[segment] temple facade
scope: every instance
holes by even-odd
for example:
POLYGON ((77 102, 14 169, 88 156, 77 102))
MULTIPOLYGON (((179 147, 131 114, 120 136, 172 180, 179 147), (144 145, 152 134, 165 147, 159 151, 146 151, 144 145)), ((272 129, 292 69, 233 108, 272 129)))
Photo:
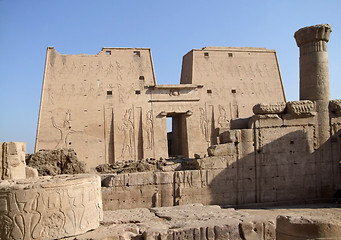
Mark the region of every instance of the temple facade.
POLYGON ((180 85, 156 85, 153 63, 150 49, 140 48, 104 48, 96 55, 61 55, 52 47, 48 47, 47 52, 35 151, 43 149, 74 148, 80 159, 86 162, 88 167, 94 167, 102 163, 112 163, 123 160, 135 160, 149 158, 167 158, 173 156, 194 157, 194 154, 204 154, 209 146, 219 143, 219 135, 223 130, 247 127, 247 121, 241 121, 252 115, 252 107, 259 102, 285 102, 285 96, 275 50, 260 48, 207 47, 190 51, 183 58, 180 85), (167 134, 167 118, 172 118, 172 132, 167 134))

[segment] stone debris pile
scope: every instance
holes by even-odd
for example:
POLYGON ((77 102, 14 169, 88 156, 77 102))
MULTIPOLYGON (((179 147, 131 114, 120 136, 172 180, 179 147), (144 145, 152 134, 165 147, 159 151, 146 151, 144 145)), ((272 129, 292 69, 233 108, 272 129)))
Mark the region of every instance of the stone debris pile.
POLYGON ((26 164, 31 167, 37 169, 40 176, 49 176, 47 175, 53 176, 61 174, 74 174, 85 173, 85 163, 78 160, 76 152, 72 149, 59 149, 55 150, 41 150, 36 153, 32 154, 26 154, 26 164))

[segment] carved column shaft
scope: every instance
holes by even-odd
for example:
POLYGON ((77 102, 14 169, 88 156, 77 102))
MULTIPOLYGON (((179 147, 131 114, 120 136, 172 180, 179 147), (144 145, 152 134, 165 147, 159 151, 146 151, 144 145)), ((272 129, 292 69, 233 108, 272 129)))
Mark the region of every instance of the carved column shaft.
POLYGON ((331 30, 330 25, 326 24, 321 25, 317 25, 303 28, 297 31, 294 36, 296 40, 297 44, 300 49, 300 100, 329 100, 330 96, 329 83, 329 74, 328 61, 327 44, 331 30))
POLYGON ((311 100, 316 102, 317 121, 319 136, 319 146, 325 143, 330 137, 329 128, 329 115, 328 106, 330 98, 329 75, 327 44, 331 31, 331 26, 328 24, 322 24, 299 29, 294 35, 297 45, 300 49, 300 100, 311 100))

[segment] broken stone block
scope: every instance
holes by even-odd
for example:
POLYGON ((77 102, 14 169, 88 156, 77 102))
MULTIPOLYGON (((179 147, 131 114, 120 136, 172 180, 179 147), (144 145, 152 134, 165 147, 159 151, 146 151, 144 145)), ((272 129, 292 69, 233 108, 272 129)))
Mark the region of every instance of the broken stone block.
POLYGON ((1 150, 0 159, 0 178, 1 180, 12 179, 25 179, 26 177, 26 173, 25 168, 26 166, 25 161, 26 147, 26 143, 22 142, 5 142, 0 145, 1 150))
POLYGON ((338 239, 341 235, 341 224, 339 220, 331 218, 320 217, 308 217, 296 215, 287 216, 279 215, 276 222, 276 240, 301 239, 338 239))
POLYGON ((341 99, 336 99, 338 100, 331 100, 329 103, 329 107, 330 111, 334 113, 338 116, 341 116, 341 99))
POLYGON ((209 157, 210 156, 227 156, 234 155, 236 151, 234 143, 226 143, 224 144, 214 145, 210 147, 207 149, 209 157))
POLYGON ((278 116, 280 115, 274 114, 267 114, 263 115, 254 115, 249 122, 249 128, 254 128, 252 127, 258 128, 275 127, 279 127, 283 125, 283 119, 278 116))
POLYGON ((223 129, 219 128, 219 140, 220 144, 229 143, 233 143, 242 141, 241 140, 241 131, 239 130, 231 130, 223 129))
POLYGON ((38 177, 38 173, 37 169, 29 167, 26 166, 25 168, 26 174, 26 178, 34 178, 38 177))
POLYGON ((287 103, 287 112, 295 117, 308 117, 315 116, 316 114, 316 108, 314 102, 313 102, 309 100, 303 100, 299 101, 292 101, 287 103))
POLYGON ((262 103, 256 104, 253 108, 254 115, 255 114, 279 114, 283 113, 286 107, 286 103, 285 102, 282 102, 278 103, 272 103, 270 104, 266 103, 262 103))
POLYGON ((212 157, 207 157, 202 159, 198 159, 194 160, 196 167, 196 169, 200 170, 219 169, 224 169, 233 161, 230 157, 224 156, 226 157, 218 156, 210 156, 212 157))

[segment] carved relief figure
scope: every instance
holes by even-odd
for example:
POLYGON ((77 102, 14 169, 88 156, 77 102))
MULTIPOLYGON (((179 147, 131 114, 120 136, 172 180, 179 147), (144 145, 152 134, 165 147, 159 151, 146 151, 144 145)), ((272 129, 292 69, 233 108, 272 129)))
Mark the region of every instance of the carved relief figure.
POLYGON ((27 193, 26 191, 25 195, 21 194, 14 194, 13 196, 15 200, 15 212, 16 212, 13 216, 14 223, 14 227, 11 235, 15 239, 34 239, 40 236, 41 229, 39 224, 41 220, 41 212, 37 211, 38 205, 37 200, 40 194, 36 192, 27 193))
POLYGON ((151 110, 147 112, 146 117, 146 124, 145 129, 147 133, 147 149, 152 149, 153 147, 153 123, 152 116, 152 112, 151 110))
POLYGON ((50 88, 47 89, 48 93, 48 100, 51 105, 54 105, 54 91, 50 88))
POLYGON ((0 239, 10 239, 10 235, 12 231, 13 227, 13 220, 8 216, 7 216, 9 212, 9 201, 8 196, 4 195, 5 196, 0 196, 0 204, 2 207, 0 210, 0 239))
POLYGON ((46 216, 44 217, 43 224, 42 229, 43 227, 43 231, 42 233, 43 237, 57 237, 60 233, 64 224, 65 224, 65 219, 64 214, 61 210, 60 212, 61 206, 61 197, 59 192, 51 191, 47 191, 43 193, 42 199, 45 207, 44 212, 46 212, 46 216))
POLYGON ((124 91, 121 85, 122 84, 117 84, 118 91, 119 95, 119 101, 120 103, 124 103, 125 102, 124 99, 124 95, 123 91, 124 91))
POLYGON ((209 143, 209 121, 207 117, 205 109, 201 108, 200 109, 200 124, 202 132, 207 143, 208 141, 209 143))
POLYGON ((120 63, 117 61, 116 60, 116 65, 117 75, 117 79, 118 81, 122 81, 122 76, 120 63))
POLYGON ((60 132, 60 138, 55 148, 55 149, 66 148, 68 147, 68 141, 67 139, 69 134, 75 133, 80 131, 76 131, 72 129, 71 128, 71 122, 70 124, 71 118, 71 110, 68 110, 65 115, 65 117, 62 125, 60 126, 56 124, 53 115, 51 118, 52 123, 53 127, 59 130, 60 132))
POLYGON ((219 123, 220 127, 225 128, 229 128, 230 126, 229 120, 227 119, 226 112, 223 106, 219 105, 218 108, 219 108, 219 112, 218 125, 219 123))
POLYGON ((123 158, 128 150, 128 156, 132 156, 133 155, 133 151, 134 133, 134 128, 132 116, 132 109, 127 109, 124 116, 122 126, 118 129, 124 133, 123 146, 121 155, 123 158))

